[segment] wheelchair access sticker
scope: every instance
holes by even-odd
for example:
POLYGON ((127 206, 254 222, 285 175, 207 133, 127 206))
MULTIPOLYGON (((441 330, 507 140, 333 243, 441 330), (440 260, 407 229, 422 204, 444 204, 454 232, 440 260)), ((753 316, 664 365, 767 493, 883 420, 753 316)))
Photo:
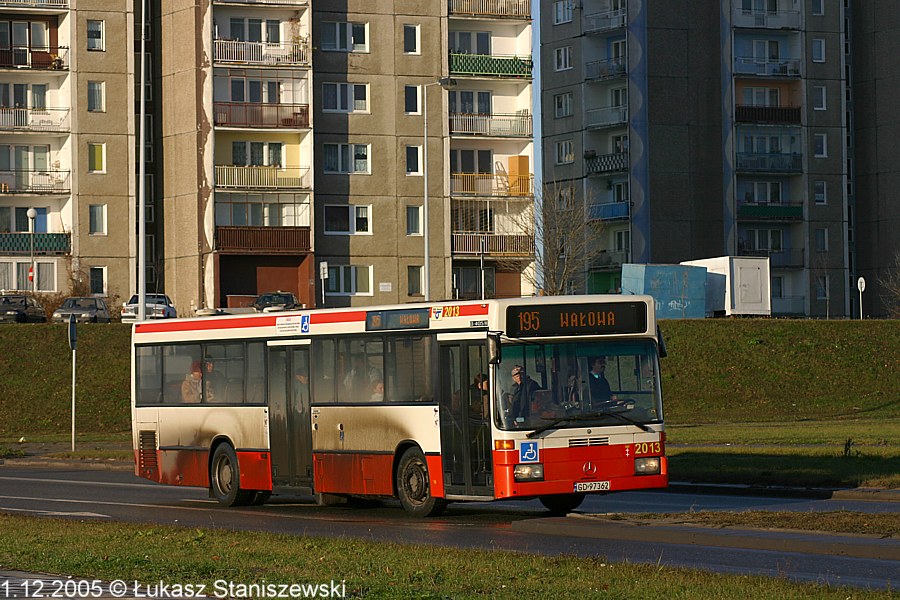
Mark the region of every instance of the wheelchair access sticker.
POLYGON ((534 441, 528 441, 530 442, 522 441, 520 447, 520 457, 519 462, 526 463, 539 462, 539 457, 538 442, 534 441))

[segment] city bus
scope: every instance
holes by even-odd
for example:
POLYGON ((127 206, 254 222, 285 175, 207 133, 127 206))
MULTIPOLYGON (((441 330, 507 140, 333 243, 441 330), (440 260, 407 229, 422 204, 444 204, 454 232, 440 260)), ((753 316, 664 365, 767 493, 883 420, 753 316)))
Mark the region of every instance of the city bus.
POLYGON ((138 322, 132 332, 132 423, 136 475, 164 484, 205 487, 223 506, 262 505, 274 494, 311 495, 328 501, 398 499, 404 509, 417 517, 439 515, 450 501, 538 500, 554 514, 576 509, 587 495, 668 486, 659 360, 666 352, 656 323, 654 300, 648 296, 590 295, 411 304, 362 308, 323 309, 138 322))

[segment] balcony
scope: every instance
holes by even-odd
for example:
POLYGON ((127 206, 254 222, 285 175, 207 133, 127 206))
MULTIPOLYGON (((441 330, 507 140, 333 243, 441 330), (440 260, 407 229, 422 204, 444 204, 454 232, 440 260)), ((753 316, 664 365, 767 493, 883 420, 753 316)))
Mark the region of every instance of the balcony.
POLYGON ((215 165, 215 184, 217 188, 274 190, 279 189, 311 189, 311 176, 309 167, 293 167, 283 168, 271 166, 237 166, 215 165))
POLYGON ((308 6, 310 0, 213 0, 213 4, 221 4, 268 5, 292 7, 303 7, 308 6))
POLYGON ((533 174, 512 175, 506 174, 450 173, 450 187, 451 195, 456 196, 512 197, 529 198, 533 196, 533 174))
POLYGON ((14 232, 12 233, 0 233, 0 255, 10 255, 31 256, 32 242, 34 246, 34 254, 38 256, 59 255, 67 255, 71 253, 71 235, 67 233, 40 233, 14 232))
POLYGON ((42 133, 61 133, 68 132, 70 128, 69 117, 70 110, 66 108, 0 108, 0 131, 16 131, 42 133))
POLYGON ((531 57, 491 55, 461 54, 450 53, 449 58, 450 76, 475 76, 509 78, 531 78, 533 62, 531 57))
POLYGON ((735 120, 740 123, 759 123, 778 124, 801 125, 801 107, 797 106, 759 106, 737 105, 735 108, 735 120))
POLYGON ((736 57, 734 64, 734 71, 736 75, 753 75, 771 77, 800 77, 800 59, 784 58, 770 59, 750 57, 736 57))
POLYGON ((284 226, 273 227, 257 226, 216 226, 215 233, 215 239, 216 249, 221 252, 255 254, 288 254, 305 253, 311 251, 311 241, 310 228, 305 226, 298 227, 284 226))
POLYGON ((771 11, 763 9, 758 9, 746 10, 737 6, 733 6, 732 23, 734 27, 745 28, 790 29, 800 29, 800 15, 799 11, 793 10, 779 10, 771 11))
POLYGON ((590 219, 604 221, 620 220, 629 218, 630 210, 630 202, 617 202, 601 204, 594 204, 589 207, 588 215, 590 219))
POLYGON ((743 172, 791 173, 797 173, 802 171, 802 155, 797 153, 790 154, 784 153, 743 153, 739 152, 736 156, 736 170, 743 172))
POLYGON ((284 42, 278 43, 256 42, 216 39, 214 43, 214 59, 217 63, 268 66, 310 66, 309 44, 305 42, 284 42))
POLYGON ((626 76, 627 70, 626 58, 622 57, 613 58, 589 62, 585 64, 585 80, 590 81, 602 81, 626 76))
POLYGON ((69 0, 0 0, 0 8, 16 8, 39 9, 68 9, 69 0))
POLYGON ((596 257, 594 263, 595 268, 604 269, 616 269, 629 261, 629 251, 618 249, 614 250, 601 251, 596 257))
POLYGON ((611 31, 625 27, 627 23, 627 11, 622 9, 589 14, 583 17, 583 29, 585 34, 597 34, 611 31))
POLYGON ((462 16, 473 17, 527 19, 531 19, 530 0, 449 0, 449 6, 448 11, 450 16, 462 16))
POLYGON ((214 102, 215 125, 221 127, 254 128, 309 128, 309 104, 272 104, 229 102, 214 102))
POLYGON ((585 166, 587 174, 594 175, 627 171, 629 167, 628 160, 628 153, 624 152, 601 155, 594 155, 591 151, 585 152, 585 166))
POLYGON ((14 193, 57 194, 67 194, 71 193, 70 171, 52 170, 54 171, 42 170, 18 169, 20 170, 0 170, 0 194, 14 193))
POLYGON ((451 235, 451 251, 453 255, 481 256, 483 252, 485 257, 510 257, 529 258, 534 256, 534 236, 528 235, 505 234, 485 232, 460 232, 454 231, 451 235))
POLYGON ((22 46, 12 48, 0 47, 0 68, 34 69, 45 70, 68 70, 68 48, 62 47, 33 47, 22 46))
POLYGON ((586 112, 585 124, 588 129, 599 129, 618 126, 627 124, 628 120, 628 108, 625 106, 614 106, 605 108, 591 109, 586 112))
POLYGON ((741 203, 738 208, 738 218, 743 220, 760 221, 794 221, 801 220, 803 216, 803 207, 802 203, 783 203, 779 204, 741 203))
POLYGON ((526 109, 516 114, 493 114, 489 115, 481 114, 454 113, 450 114, 450 135, 473 135, 493 137, 532 137, 532 116, 526 109))
POLYGON ((804 249, 799 248, 779 250, 763 249, 756 249, 738 248, 738 256, 745 256, 769 257, 771 268, 802 268, 804 265, 804 249))

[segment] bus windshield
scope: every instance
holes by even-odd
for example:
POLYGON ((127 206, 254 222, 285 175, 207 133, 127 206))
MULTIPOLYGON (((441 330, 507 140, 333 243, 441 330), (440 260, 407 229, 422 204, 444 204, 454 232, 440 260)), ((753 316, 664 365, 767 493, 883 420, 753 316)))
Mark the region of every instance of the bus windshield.
POLYGON ((662 421, 662 413, 657 348, 652 340, 612 341, 504 344, 502 361, 497 369, 494 415, 497 427, 507 430, 525 430, 538 429, 552 423, 554 428, 635 424, 639 426, 662 421))

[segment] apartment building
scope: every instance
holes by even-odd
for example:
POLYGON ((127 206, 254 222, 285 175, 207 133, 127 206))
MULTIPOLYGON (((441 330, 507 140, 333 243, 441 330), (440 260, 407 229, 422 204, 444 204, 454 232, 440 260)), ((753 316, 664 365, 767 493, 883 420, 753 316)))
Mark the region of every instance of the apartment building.
POLYGON ((130 293, 134 280, 134 166, 133 55, 129 50, 134 26, 131 1, 81 2, 76 7, 67 0, 0 0, 0 289, 34 291, 41 293, 70 293, 76 283, 93 294, 120 297, 130 293))
POLYGON ((605 225, 598 243, 606 250, 590 269, 586 292, 618 291, 622 263, 672 263, 727 254, 770 257, 773 315, 850 316, 851 289, 855 289, 852 209, 855 200, 848 176, 853 170, 851 131, 848 121, 850 47, 844 5, 820 0, 711 0, 693 3, 689 13, 679 4, 641 0, 542 0, 542 25, 544 176, 547 181, 570 186, 583 203, 586 216, 605 225))

